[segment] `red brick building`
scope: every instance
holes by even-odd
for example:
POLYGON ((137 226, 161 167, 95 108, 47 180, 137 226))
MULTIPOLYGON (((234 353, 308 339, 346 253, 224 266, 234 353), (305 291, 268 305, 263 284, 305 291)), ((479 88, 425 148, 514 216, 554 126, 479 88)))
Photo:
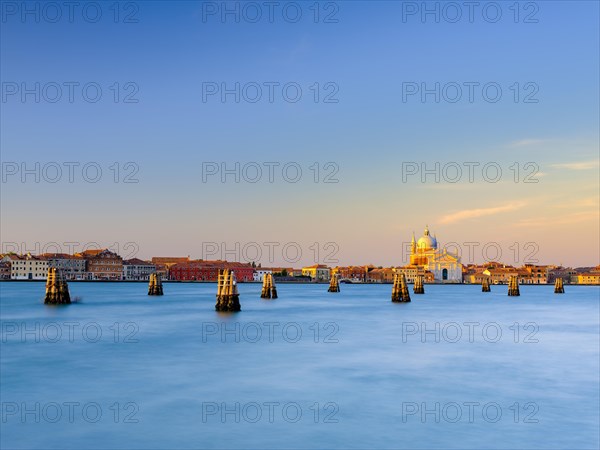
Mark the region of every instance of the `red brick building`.
POLYGON ((115 253, 107 249, 100 249, 96 250, 88 250, 76 255, 84 258, 87 262, 87 270, 89 278, 93 280, 121 280, 123 276, 123 261, 121 257, 115 253))
POLYGON ((227 268, 234 271, 237 282, 246 282, 253 281, 253 277, 254 269, 251 264, 246 264, 237 262, 217 261, 208 261, 199 260, 174 264, 170 269, 170 279, 180 281, 206 281, 217 282, 219 270, 227 268))
POLYGON ((357 281, 364 282, 367 280, 367 275, 369 271, 375 269, 375 267, 363 266, 347 266, 343 267, 337 267, 332 270, 337 273, 341 279, 349 279, 353 281, 357 281))
POLYGON ((177 264, 187 263, 191 262, 189 256, 185 257, 152 257, 152 262, 156 268, 156 272, 160 275, 162 279, 166 280, 173 279, 170 274, 170 268, 177 264))

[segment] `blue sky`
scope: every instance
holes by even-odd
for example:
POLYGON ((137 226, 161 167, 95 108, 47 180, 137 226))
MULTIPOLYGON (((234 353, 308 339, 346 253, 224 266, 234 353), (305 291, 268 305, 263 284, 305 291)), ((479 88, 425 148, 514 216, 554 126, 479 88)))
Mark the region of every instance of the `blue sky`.
MULTIPOLYGON (((401 264, 402 244, 428 224, 442 242, 498 242, 507 256, 509 245, 536 243, 540 262, 591 266, 599 263, 598 171, 599 135, 599 10, 597 2, 519 2, 519 23, 514 22, 513 2, 498 2, 503 17, 491 24, 477 9, 471 24, 462 6, 463 19, 456 23, 417 14, 403 18, 403 11, 422 2, 319 2, 319 23, 314 23, 312 2, 293 3, 303 12, 297 24, 286 21, 276 7, 273 24, 267 20, 268 10, 262 6, 263 19, 256 23, 215 15, 203 17, 203 8, 222 8, 222 2, 137 2, 136 23, 121 23, 132 6, 122 1, 119 22, 115 24, 111 2, 102 3, 102 19, 91 24, 77 10, 72 24, 64 17, 54 24, 42 12, 38 24, 32 16, 8 15, 3 1, 0 74, 3 87, 67 82, 98 83, 104 96, 96 103, 86 102, 76 88, 73 104, 64 97, 56 103, 13 95, 2 99, 1 131, 2 163, 30 164, 97 163, 104 171, 98 183, 88 183, 77 171, 74 183, 68 183, 65 172, 56 184, 10 175, 2 183, 2 243, 11 243, 86 242, 139 244, 139 257, 171 254, 204 257, 203 243, 216 242, 233 247, 253 242, 299 243, 304 255, 294 266, 313 262, 312 244, 336 243, 339 263, 401 264), (256 183, 211 177, 202 183, 203 162, 236 164, 293 163, 304 170, 298 183, 287 183, 278 171, 273 184, 264 176, 256 183), (494 163, 503 169, 499 181, 491 184, 476 170, 473 184, 464 176, 456 183, 411 176, 403 183, 402 166, 408 162, 434 164, 494 163), (203 82, 232 87, 237 83, 298 83, 303 95, 297 103, 286 102, 277 87, 273 104, 266 100, 266 88, 257 104, 213 95, 203 102, 203 82), (503 95, 495 104, 485 100, 477 87, 473 103, 467 100, 466 89, 457 103, 414 95, 403 102, 403 82, 432 87, 466 83, 497 83, 503 95), (136 164, 138 183, 114 183, 110 166, 117 161, 122 178, 127 161, 136 164), (310 167, 317 162, 322 178, 329 162, 337 167, 337 183, 314 182, 310 167), (536 164, 535 183, 521 183, 528 162, 536 164), (123 103, 123 96, 132 92, 125 83, 135 84, 137 103, 123 103), (321 101, 336 86, 335 104, 321 101), (322 23, 325 14, 335 12, 336 23, 322 23), (514 183, 514 163, 520 168, 520 183, 514 183), (535 90, 536 104, 522 101, 535 90), (522 23, 530 12, 538 23, 522 23), (319 102, 314 102, 315 83, 319 83, 319 102), (112 100, 118 82, 119 103, 112 100)), ((288 263, 279 253, 273 263, 288 263)))

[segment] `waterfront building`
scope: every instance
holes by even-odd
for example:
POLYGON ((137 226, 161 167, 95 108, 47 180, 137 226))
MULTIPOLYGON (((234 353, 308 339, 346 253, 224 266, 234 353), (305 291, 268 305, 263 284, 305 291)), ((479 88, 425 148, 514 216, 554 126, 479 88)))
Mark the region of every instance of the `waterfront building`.
POLYGON ((340 267, 338 266, 331 270, 338 273, 340 280, 348 280, 352 282, 359 283, 367 282, 367 275, 369 271, 374 269, 376 267, 370 266, 352 266, 340 267))
POLYGON ((482 284, 484 280, 485 279, 486 279, 490 280, 490 284, 492 284, 489 276, 484 274, 482 270, 481 272, 478 272, 463 274, 463 282, 467 284, 482 284))
POLYGON ((435 282, 452 283, 461 283, 463 267, 460 258, 457 254, 447 251, 447 249, 439 250, 436 236, 431 236, 428 227, 426 227, 423 236, 416 241, 413 233, 411 245, 410 266, 418 266, 433 274, 435 282))
POLYGON ((2 261, 4 262, 0 262, 0 280, 6 280, 10 279, 11 271, 11 263, 8 261, 2 261))
POLYGON ((483 275, 488 276, 491 284, 507 284, 512 276, 518 277, 517 278, 519 285, 526 284, 547 284, 547 279, 545 273, 545 269, 538 269, 532 266, 526 266, 521 268, 517 268, 510 266, 504 267, 497 267, 484 270, 483 275))
POLYGON ((179 281, 217 281, 219 273, 220 265, 218 264, 210 264, 206 261, 199 260, 197 261, 188 261, 174 264, 169 267, 169 279, 179 281))
POLYGON ((524 267, 525 271, 529 274, 528 278, 529 284, 547 284, 548 280, 547 279, 547 275, 549 266, 540 266, 536 265, 526 264, 524 267))
POLYGON ((48 272, 48 261, 40 257, 31 255, 31 253, 27 253, 26 255, 19 255, 11 253, 4 256, 0 262, 10 263, 10 279, 17 280, 45 280, 48 272))
POLYGON ((425 269, 424 266, 414 265, 405 265, 407 266, 397 267, 396 270, 399 273, 404 273, 405 277, 407 283, 414 283, 417 277, 422 276, 425 283, 435 283, 435 278, 434 274, 430 271, 425 269))
POLYGON ((155 265, 157 274, 159 274, 163 280, 167 280, 171 279, 170 270, 175 264, 181 264, 185 263, 190 262, 190 257, 188 256, 186 257, 152 257, 151 262, 155 265))
POLYGON ((571 277, 571 283, 590 285, 600 285, 600 271, 595 271, 593 272, 585 272, 576 274, 571 277))
POLYGON ((374 268, 367 273, 367 283, 392 283, 394 280, 395 271, 394 268, 374 268))
POLYGON ((127 260, 123 261, 123 280, 149 280, 151 274, 156 272, 156 266, 150 262, 141 260, 137 258, 127 260))
POLYGON ((87 279, 94 280, 122 280, 123 276, 123 262, 122 257, 107 249, 95 249, 93 250, 87 250, 76 255, 84 258, 87 263, 87 279))
POLYGON ((565 285, 571 282, 571 278, 575 275, 577 275, 577 271, 572 268, 567 268, 560 266, 550 266, 550 267, 547 273, 547 282, 553 284, 557 278, 562 278, 565 285))
POLYGON ((468 265, 463 267, 463 282, 469 284, 481 284, 483 280, 488 278, 488 276, 484 275, 483 272, 486 268, 485 266, 473 264, 468 265))
POLYGON ((82 280, 87 278, 86 259, 81 256, 65 254, 63 253, 47 253, 40 256, 48 261, 48 267, 58 269, 65 280, 82 280))
POLYGON ((330 269, 327 265, 315 264, 315 265, 304 267, 302 269, 302 275, 311 277, 313 281, 330 281, 330 269))
MULTIPOLYGON (((263 268, 259 265, 256 269, 257 270, 271 270, 271 272, 275 277, 288 276, 293 276, 294 270, 293 268, 283 267, 277 267, 263 268)), ((297 274, 301 276, 301 271, 297 274)))
POLYGON ((178 263, 170 267, 170 279, 180 281, 207 281, 214 282, 218 281, 219 271, 226 269, 234 272, 237 282, 249 282, 254 280, 254 269, 250 263, 244 263, 223 261, 219 260, 215 261, 196 260, 187 262, 178 263))
POLYGON ((259 282, 263 282, 264 275, 273 273, 271 269, 259 268, 255 268, 254 270, 253 277, 253 281, 259 282))

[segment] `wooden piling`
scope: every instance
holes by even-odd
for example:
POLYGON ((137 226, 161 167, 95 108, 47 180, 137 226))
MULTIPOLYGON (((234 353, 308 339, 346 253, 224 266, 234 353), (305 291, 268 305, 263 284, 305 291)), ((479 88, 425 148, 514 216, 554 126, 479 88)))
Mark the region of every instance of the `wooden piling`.
POLYGON ((328 290, 328 292, 340 292, 339 280, 338 275, 337 273, 333 273, 331 276, 330 283, 328 290))
POLYGON ((237 287, 237 283, 235 277, 234 272, 227 269, 219 272, 218 278, 217 295, 217 300, 215 308, 217 311, 232 312, 236 312, 242 310, 239 301, 239 295, 237 287))
POLYGON ((151 274, 150 275, 149 282, 148 295, 153 296, 159 296, 163 295, 163 290, 161 278, 159 274, 157 273, 153 273, 151 274))
POLYGON ((261 296, 260 297, 264 299, 270 299, 271 297, 271 293, 270 278, 268 273, 263 274, 263 283, 262 287, 261 296))
POLYGON ((425 278, 421 275, 417 275, 414 282, 413 291, 416 294, 423 294, 425 293, 424 288, 424 283, 423 278, 425 278))
POLYGON ((269 274, 270 281, 271 299, 276 299, 278 298, 277 291, 275 283, 273 274, 269 274))
POLYGON ((261 294, 261 298, 266 299, 277 299, 278 297, 273 275, 267 272, 263 277, 263 284, 261 294))
POLYGON ((519 285, 517 276, 513 275, 512 275, 509 280, 508 287, 508 296, 520 296, 519 285))
POLYGON ((489 278, 488 279, 487 277, 482 279, 482 292, 489 292, 491 291, 490 287, 489 278))
POLYGON ((556 278, 555 283, 555 288, 554 293, 557 294, 563 294, 564 292, 564 288, 563 279, 559 277, 560 278, 556 278))
POLYGON ((402 271, 401 273, 394 273, 394 280, 392 290, 392 302, 409 302, 411 301, 406 280, 405 275, 402 271))
POLYGON ((53 267, 48 270, 44 303, 47 304, 70 304, 71 302, 67 283, 59 269, 53 267))

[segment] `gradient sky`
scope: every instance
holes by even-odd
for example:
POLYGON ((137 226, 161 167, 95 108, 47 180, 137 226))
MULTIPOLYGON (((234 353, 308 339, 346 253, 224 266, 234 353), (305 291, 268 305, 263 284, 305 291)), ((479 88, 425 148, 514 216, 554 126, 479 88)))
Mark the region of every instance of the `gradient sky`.
MULTIPOLYGON (((599 221, 599 2, 537 1, 536 23, 523 23, 524 16, 534 11, 522 1, 519 22, 514 24, 513 2, 501 2, 502 19, 490 24, 477 9, 472 24, 465 16, 457 23, 416 15, 402 19, 407 2, 337 2, 336 23, 314 23, 312 2, 300 3, 303 19, 289 24, 276 8, 274 23, 268 23, 266 6, 258 23, 203 15, 203 2, 137 2, 136 23, 114 23, 111 2, 103 3, 103 17, 96 23, 88 23, 78 9, 71 24, 65 10, 59 23, 7 14, 2 17, 0 74, 4 93, 9 83, 99 83, 104 95, 98 103, 87 103, 76 88, 73 104, 64 97, 57 104, 13 95, 2 99, 0 120, 3 179, 1 186, 1 229, 3 250, 17 242, 32 250, 52 242, 97 243, 121 248, 134 241, 140 258, 162 255, 243 259, 241 248, 255 241, 262 248, 262 265, 283 264, 296 267, 314 262, 387 265, 407 263, 402 246, 428 224, 442 245, 454 241, 461 246, 464 262, 483 262, 482 247, 497 242, 506 263, 523 263, 528 254, 541 263, 587 266, 600 264, 599 221), (297 82, 304 92, 297 104, 284 101, 278 89, 272 104, 265 97, 257 103, 225 101, 214 95, 203 103, 202 88, 204 83, 297 82), (472 104, 466 94, 456 103, 412 96, 403 103, 402 86, 406 83, 499 83, 504 93, 497 103, 486 102, 477 88, 472 104), (202 182, 203 163, 280 163, 272 184, 265 173, 257 184, 212 176, 202 182), (414 175, 403 181, 403 163, 479 163, 472 184, 465 171, 457 183, 414 175), (23 164, 79 162, 72 184, 65 171, 57 184, 6 174, 11 163, 23 164), (114 102, 110 88, 117 81, 122 88, 128 81, 138 86, 137 103, 114 102), (317 81, 322 88, 328 82, 338 85, 337 103, 314 102, 310 88, 317 81), (136 163, 138 183, 115 183, 110 166, 117 161, 123 177, 126 162, 136 163), (322 179, 328 162, 338 165, 337 183, 315 183, 309 167, 318 162, 322 179), (528 82, 538 87, 534 103, 515 102, 510 87, 519 82, 521 97, 528 82), (291 162, 299 164, 304 173, 296 184, 284 181, 280 167, 291 162), (84 181, 80 167, 94 161, 104 170, 97 184, 84 181), (503 176, 494 184, 483 179, 481 167, 489 162, 501 166, 503 176), (283 257, 282 246, 295 241, 303 251, 301 259, 283 257), (539 167, 534 183, 524 183, 529 161, 539 167), (267 242, 279 243, 270 262, 267 242), (217 255, 207 253, 207 245, 218 243, 217 255), (468 254, 468 242, 479 243, 472 257, 468 254), (520 167, 519 182, 515 184, 513 163, 520 167), (321 251, 315 259, 314 242, 321 251)), ((334 7, 322 1, 320 19, 334 7)))

